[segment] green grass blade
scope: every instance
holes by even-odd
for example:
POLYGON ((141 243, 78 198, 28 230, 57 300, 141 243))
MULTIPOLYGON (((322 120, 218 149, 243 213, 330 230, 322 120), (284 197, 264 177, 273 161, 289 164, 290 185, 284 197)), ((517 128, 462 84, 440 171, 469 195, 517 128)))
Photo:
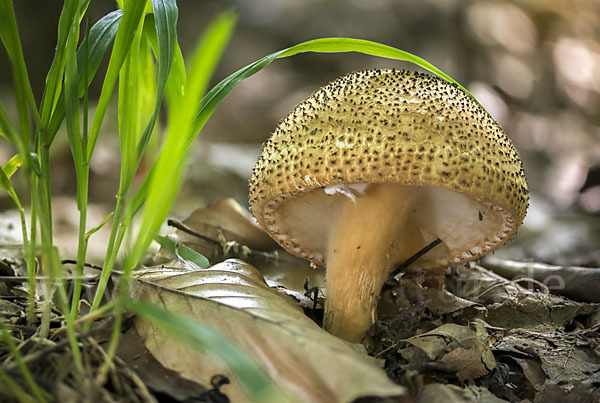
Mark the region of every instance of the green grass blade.
POLYGON ((118 98, 118 133, 121 158, 120 187, 119 193, 126 192, 125 184, 129 182, 135 171, 135 146, 140 130, 140 122, 138 116, 141 107, 139 93, 140 86, 142 85, 142 79, 139 74, 140 68, 140 41, 141 31, 136 31, 127 56, 124 61, 119 74, 118 98))
MULTIPOLYGON (((84 78, 84 69, 82 68, 78 71, 79 82, 79 96, 82 97, 86 89, 90 84, 108 48, 114 39, 123 14, 122 10, 116 10, 106 15, 96 22, 90 30, 89 37, 82 42, 77 53, 77 62, 78 66, 85 66, 86 47, 88 60, 87 71, 87 76, 84 78)), ((52 142, 64 117, 64 93, 61 93, 60 97, 48 127, 48 133, 52 142)))
POLYGON ((2 133, 4 138, 7 140, 18 150, 21 155, 27 155, 25 147, 22 139, 14 128, 1 102, 0 105, 0 130, 2 133))
MULTIPOLYGON (((57 44, 55 54, 50 68, 46 78, 46 83, 40 109, 41 120, 41 124, 44 128, 48 127, 53 113, 59 99, 62 88, 65 58, 65 50, 73 19, 77 19, 79 8, 79 2, 75 0, 68 0, 64 2, 62 11, 59 19, 57 44)), ((43 143, 50 145, 49 138, 45 138, 43 143)))
POLYGON ((22 164, 22 161, 19 153, 10 158, 9 160, 3 167, 4 172, 8 179, 10 179, 13 174, 20 168, 22 164))
POLYGON ((0 37, 7 51, 12 67, 17 93, 17 103, 19 112, 21 127, 21 132, 25 143, 29 144, 29 132, 28 111, 31 113, 37 123, 40 121, 35 100, 29 78, 26 66, 16 22, 16 18, 11 0, 0 0, 0 37))
POLYGON ((286 402, 286 398, 264 371, 253 360, 247 353, 220 333, 211 328, 195 322, 187 318, 171 313, 160 307, 145 303, 126 300, 125 308, 149 321, 177 339, 196 349, 208 351, 222 359, 229 367, 241 385, 250 397, 250 401, 257 402, 277 401, 286 402))
POLYGON ((156 34, 158 42, 158 76, 154 112, 151 117, 137 146, 137 164, 139 165, 151 135, 157 119, 163 99, 167 81, 172 64, 177 41, 177 36, 176 27, 178 15, 178 10, 175 0, 153 0, 152 3, 156 34))
MULTIPOLYGON (((79 36, 78 22, 74 22, 71 27, 71 31, 67 43, 65 51, 65 73, 64 77, 65 93, 64 102, 65 100, 65 111, 67 135, 69 144, 75 164, 75 170, 79 171, 83 161, 82 148, 82 144, 80 128, 80 116, 78 86, 78 68, 76 52, 77 41, 79 36)), ((79 206, 80 200, 77 201, 79 206)))
POLYGON ((23 209, 19 199, 13 187, 8 178, 4 169, 0 167, 0 187, 5 189, 8 194, 14 202, 19 210, 19 211, 23 211, 23 209))
POLYGON ((142 19, 146 4, 145 0, 131 0, 125 2, 122 20, 119 24, 116 35, 113 49, 105 77, 93 122, 90 130, 86 153, 86 161, 90 161, 105 114, 107 109, 122 65, 130 49, 131 44, 142 19))
MULTIPOLYGON (((178 95, 182 93, 176 88, 183 82, 180 69, 184 64, 176 56, 174 72, 170 80, 170 85, 172 89, 169 93, 169 122, 178 121, 182 122, 193 117, 196 94, 200 95, 205 91, 211 78, 232 34, 237 18, 236 13, 229 11, 217 17, 206 29, 194 53, 195 57, 185 82, 186 90, 185 101, 178 95), (186 114, 191 116, 187 119, 186 114)), ((144 180, 133 199, 131 207, 133 214, 137 213, 148 197, 151 180, 157 170, 155 163, 144 180)), ((184 139, 185 148, 168 154, 164 149, 160 155, 168 155, 173 164, 181 164, 180 160, 187 149, 192 140, 188 140, 189 136, 194 138, 196 133, 191 132, 187 129, 181 129, 179 137, 184 139)), ((161 177, 165 176, 161 173, 161 177)))
POLYGON ((190 248, 171 239, 160 235, 154 235, 153 239, 158 243, 165 249, 183 259, 192 262, 201 268, 205 269, 210 267, 210 263, 206 257, 190 248))

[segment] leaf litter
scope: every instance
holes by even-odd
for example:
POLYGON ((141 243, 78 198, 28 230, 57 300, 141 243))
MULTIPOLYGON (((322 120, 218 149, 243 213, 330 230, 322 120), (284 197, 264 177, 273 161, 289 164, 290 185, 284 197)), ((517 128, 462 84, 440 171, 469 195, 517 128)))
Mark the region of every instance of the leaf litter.
MULTIPOLYGON (((543 280, 513 278, 509 280, 478 265, 465 265, 446 271, 444 278, 446 289, 439 285, 440 278, 433 278, 426 273, 404 272, 383 289, 378 308, 378 320, 369 331, 363 343, 370 355, 380 361, 389 379, 402 386, 419 401, 548 401, 548 396, 595 396, 591 401, 598 401, 600 381, 600 304, 579 302, 551 293, 552 289, 540 284, 543 280)), ((241 293, 245 299, 256 292, 255 304, 269 285, 273 293, 262 299, 263 305, 252 305, 254 322, 273 316, 281 318, 277 326, 297 329, 298 323, 308 326, 297 334, 307 332, 316 335, 287 349, 302 349, 312 345, 324 335, 330 337, 302 315, 300 306, 319 324, 324 295, 323 271, 266 244, 259 246, 252 237, 236 235, 236 228, 253 228, 252 219, 246 214, 236 214, 224 232, 220 215, 229 213, 211 206, 193 213, 195 220, 184 220, 191 228, 198 228, 218 240, 219 254, 214 254, 213 265, 225 257, 235 256, 253 263, 255 268, 237 260, 225 263, 247 270, 252 267, 254 282, 232 284, 248 287, 248 293, 241 293), (309 290, 317 289, 316 315, 309 290), (224 243, 233 242, 239 245, 235 250, 222 248, 224 243), (273 303, 286 295, 291 296, 283 305, 273 303), (290 321, 288 314, 294 311, 298 321, 290 321), (249 255, 247 250, 265 253, 249 255), (242 248, 244 242, 248 243, 247 249, 242 248)), ((341 385, 357 385, 342 373, 347 367, 339 355, 326 359, 319 357, 331 365, 328 373, 339 373, 341 385)), ((175 284, 174 279, 162 284, 149 286, 162 302, 175 284)), ((210 292, 199 298, 221 298, 219 305, 230 297, 215 292, 223 286, 215 273, 208 276, 217 281, 210 292)), ((246 333, 239 328, 237 318, 234 326, 215 324, 228 337, 246 333)), ((194 236, 179 230, 174 238, 191 247, 198 243, 194 236)), ((173 275, 152 273, 156 268, 140 272, 140 279, 173 275)), ((251 338, 247 334, 240 343, 249 351, 259 347, 248 342, 251 338)), ((265 326, 259 326, 261 343, 270 336, 265 326)), ((228 305, 238 316, 241 306, 228 305)), ((378 365, 372 365, 368 371, 380 372, 378 365)), ((189 300, 190 296, 175 292, 181 298, 189 300)), ((233 211, 240 210, 227 201, 233 211)), ((329 378, 324 374, 318 384, 329 378)), ((214 369, 203 377, 219 372, 214 369)), ((350 401, 339 398, 330 401, 350 401)))

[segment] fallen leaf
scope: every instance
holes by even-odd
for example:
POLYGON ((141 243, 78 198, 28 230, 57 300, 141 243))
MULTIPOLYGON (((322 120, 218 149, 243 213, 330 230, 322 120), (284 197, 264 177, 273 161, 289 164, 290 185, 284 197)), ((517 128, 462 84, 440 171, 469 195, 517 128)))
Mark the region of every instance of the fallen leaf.
MULTIPOLYGON (((580 381, 584 381, 596 374, 600 375, 600 358, 595 353, 590 345, 584 339, 577 335, 573 335, 548 327, 539 327, 535 329, 513 329, 504 334, 500 343, 493 347, 494 351, 499 351, 516 354, 524 354, 539 360, 542 369, 550 382, 554 383, 580 381)), ((539 378, 534 385, 540 387, 539 378)))
MULTIPOLYGON (((389 380, 383 370, 377 366, 372 358, 358 353, 355 347, 325 332, 307 317, 293 299, 269 288, 256 268, 242 261, 231 259, 205 270, 187 270, 183 268, 158 267, 141 270, 135 274, 134 297, 162 306, 166 309, 212 327, 239 345, 261 364, 276 383, 295 400, 317 402, 349 402, 364 396, 403 396, 406 390, 389 380)), ((185 378, 207 385, 214 374, 224 374, 232 380, 232 384, 223 386, 222 392, 235 402, 248 400, 239 384, 220 360, 204 352, 193 350, 167 336, 149 323, 136 318, 135 324, 147 347, 164 366, 176 371, 185 378)))
MULTIPOLYGON (((467 379, 476 379, 488 373, 495 368, 496 362, 489 345, 487 331, 479 322, 471 322, 470 327, 453 324, 447 324, 425 333, 406 339, 409 343, 425 352, 429 359, 452 366, 457 372, 457 377, 462 380, 467 379)), ((416 356, 414 352, 410 350, 404 351, 399 352, 409 361, 416 356)))
POLYGON ((496 403, 507 402, 495 396, 485 388, 476 386, 471 386, 461 387, 454 385, 446 385, 437 383, 433 383, 425 386, 418 396, 418 403, 461 403, 465 402, 478 403, 496 403))
POLYGON ((484 262, 484 266, 492 270, 502 276, 508 279, 515 279, 525 277, 534 279, 547 286, 552 293, 562 295, 576 301, 591 302, 600 302, 600 268, 594 268, 571 266, 558 266, 535 262, 524 262, 502 259, 492 256, 486 256, 484 262))
POLYGON ((491 325, 506 328, 532 328, 539 325, 550 324, 557 326, 564 326, 572 321, 576 317, 591 315, 600 309, 600 304, 589 304, 572 301, 563 297, 524 288, 517 282, 508 280, 480 266, 471 266, 470 268, 462 270, 447 281, 447 286, 452 293, 462 298, 484 305, 488 312, 485 321, 491 325))

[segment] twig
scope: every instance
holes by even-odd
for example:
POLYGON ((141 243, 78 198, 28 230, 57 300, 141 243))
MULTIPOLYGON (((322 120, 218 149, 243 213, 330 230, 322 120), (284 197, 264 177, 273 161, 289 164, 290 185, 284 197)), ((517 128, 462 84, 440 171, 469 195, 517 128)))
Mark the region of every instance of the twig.
POLYGON ((420 250, 404 262, 395 268, 394 269, 389 276, 387 282, 392 281, 397 275, 405 270, 409 266, 436 246, 442 242, 439 238, 438 238, 420 250))
MULTIPOLYGON (((104 268, 101 266, 89 263, 84 263, 84 266, 90 268, 92 268, 97 270, 101 270, 104 268)), ((77 264, 77 261, 72 259, 64 259, 60 262, 63 264, 77 264)))
POLYGON ((257 257, 262 258, 266 261, 279 261, 279 254, 275 252, 267 252, 253 249, 241 244, 236 241, 227 241, 223 236, 222 240, 215 239, 200 233, 179 221, 171 219, 169 219, 166 225, 176 228, 181 231, 188 234, 211 243, 220 247, 224 255, 226 255, 232 250, 236 253, 241 250, 244 255, 251 257, 257 257))

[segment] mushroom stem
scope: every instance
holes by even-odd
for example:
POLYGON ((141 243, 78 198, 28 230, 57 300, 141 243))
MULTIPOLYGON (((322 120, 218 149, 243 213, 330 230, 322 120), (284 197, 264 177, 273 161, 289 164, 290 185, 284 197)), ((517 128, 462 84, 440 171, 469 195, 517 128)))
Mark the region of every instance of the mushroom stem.
POLYGON ((407 218, 419 194, 414 187, 392 184, 369 185, 363 196, 357 197, 355 205, 351 200, 344 200, 339 217, 334 225, 328 241, 326 283, 327 298, 325 307, 324 328, 329 332, 350 342, 360 342, 375 318, 376 303, 382 287, 393 264, 407 259, 423 245, 423 239, 417 228, 410 228, 407 218))

